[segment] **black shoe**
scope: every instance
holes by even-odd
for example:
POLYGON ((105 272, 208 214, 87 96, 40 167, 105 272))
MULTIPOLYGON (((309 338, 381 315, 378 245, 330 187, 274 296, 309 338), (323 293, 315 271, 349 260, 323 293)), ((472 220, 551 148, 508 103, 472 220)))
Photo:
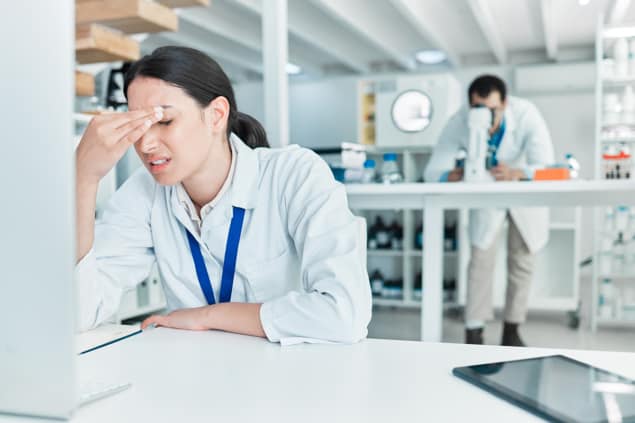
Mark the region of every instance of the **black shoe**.
POLYGON ((465 334, 466 334, 465 339, 465 343, 468 344, 483 344, 483 328, 477 328, 475 329, 466 329, 465 334))
POLYGON ((506 346, 511 346, 522 347, 526 346, 520 337, 518 331, 518 324, 505 322, 502 337, 501 345, 506 346))

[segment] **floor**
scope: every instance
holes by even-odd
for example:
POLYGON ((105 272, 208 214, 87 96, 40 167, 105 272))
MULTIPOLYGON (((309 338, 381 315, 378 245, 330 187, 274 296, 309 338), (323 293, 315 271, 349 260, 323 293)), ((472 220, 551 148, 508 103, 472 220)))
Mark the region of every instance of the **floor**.
MULTIPOLYGON (((576 349, 586 349, 616 351, 628 351, 635 352, 635 327, 601 327, 596 333, 591 332, 584 320, 578 329, 569 328, 569 317, 564 313, 547 313, 530 313, 527 323, 520 327, 520 336, 528 346, 576 349)), ((420 311, 416 309, 400 309, 392 307, 375 307, 369 329, 369 338, 420 340, 420 311)), ((447 313, 443 322, 443 342, 464 343, 464 328, 461 313, 447 313)), ((486 344, 499 345, 502 332, 502 325, 499 317, 486 326, 484 336, 486 344)))

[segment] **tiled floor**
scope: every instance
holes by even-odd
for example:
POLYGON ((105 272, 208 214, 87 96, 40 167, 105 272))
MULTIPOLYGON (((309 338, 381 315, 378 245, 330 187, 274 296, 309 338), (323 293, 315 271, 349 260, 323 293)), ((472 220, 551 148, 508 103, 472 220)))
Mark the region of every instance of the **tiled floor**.
MULTIPOLYGON (((635 327, 627 328, 601 327, 596 333, 592 333, 587 325, 583 324, 577 329, 571 329, 568 325, 568 317, 563 313, 550 313, 549 315, 543 314, 530 314, 527 323, 521 327, 520 333, 527 346, 618 351, 630 351, 635 352, 635 327)), ((420 310, 375 307, 369 330, 369 337, 374 338, 418 340, 420 331, 420 310)), ((460 316, 445 316, 443 324, 443 342, 464 342, 464 326, 460 316)), ((485 343, 495 345, 500 343, 502 325, 499 318, 487 325, 485 332, 485 343)))

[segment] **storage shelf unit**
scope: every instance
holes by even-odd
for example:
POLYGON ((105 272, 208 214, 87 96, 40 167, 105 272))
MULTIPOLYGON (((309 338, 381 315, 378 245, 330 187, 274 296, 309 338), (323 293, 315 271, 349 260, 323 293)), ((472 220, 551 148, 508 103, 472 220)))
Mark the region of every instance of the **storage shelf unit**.
MULTIPOLYGON (((605 122, 604 107, 604 97, 606 93, 613 93, 621 96, 623 91, 629 86, 635 88, 635 71, 632 60, 628 65, 626 75, 621 70, 617 76, 617 63, 612 59, 606 58, 606 48, 615 45, 618 38, 635 39, 635 24, 618 27, 609 27, 604 25, 604 16, 600 15, 598 19, 596 35, 596 79, 595 90, 596 100, 595 165, 595 179, 604 179, 602 157, 603 149, 610 144, 626 144, 632 149, 635 142, 635 113, 631 116, 620 117, 617 123, 614 115, 610 122, 605 122), (618 133, 608 136, 604 133, 613 129, 618 133)), ((635 316, 627 317, 617 317, 626 313, 616 309, 625 307, 614 300, 623 294, 625 289, 631 289, 629 285, 635 285, 635 272, 606 272, 599 268, 602 260, 615 253, 614 247, 609 251, 604 251, 607 236, 613 239, 617 234, 616 230, 609 233, 604 229, 604 218, 605 208, 596 208, 594 215, 594 255, 592 277, 591 302, 591 317, 590 325, 592 330, 596 330, 600 326, 618 326, 635 327, 635 316), (613 317, 603 316, 600 309, 600 301, 605 301, 601 296, 601 287, 602 281, 607 279, 611 280, 613 299, 611 303, 613 317)), ((626 243, 635 241, 626 239, 626 243)), ((630 236, 627 229, 625 236, 630 236)))

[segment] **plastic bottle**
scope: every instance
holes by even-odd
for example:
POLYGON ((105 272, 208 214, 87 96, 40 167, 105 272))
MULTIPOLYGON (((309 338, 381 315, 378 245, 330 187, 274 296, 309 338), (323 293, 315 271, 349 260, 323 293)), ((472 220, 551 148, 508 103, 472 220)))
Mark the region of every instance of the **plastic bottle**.
POLYGON ((626 38, 619 38, 615 43, 614 48, 615 70, 615 77, 623 77, 627 76, 628 72, 628 43, 626 38))
POLYGON ((569 168, 570 174, 570 179, 578 179, 579 177, 579 173, 580 167, 579 163, 575 157, 571 153, 567 153, 565 156, 566 163, 568 168, 569 168))
POLYGON ((375 229, 375 236, 377 243, 377 249, 385 249, 390 248, 391 244, 391 238, 389 229, 384 223, 383 219, 377 215, 374 227, 375 229))
POLYGON ((423 250, 423 225, 419 224, 416 229, 414 240, 414 245, 415 249, 423 250))
POLYGON ((384 280, 383 276, 380 271, 377 269, 372 272, 370 279, 371 291, 373 296, 382 296, 384 288, 384 280))
POLYGON ((394 153, 387 153, 383 155, 383 161, 381 174, 382 182, 386 184, 399 183, 403 182, 403 177, 399 170, 397 162, 397 155, 394 153))
POLYGON ((403 227, 397 222, 398 221, 394 219, 390 227, 391 237, 391 248, 394 250, 402 250, 403 246, 403 227))
POLYGON ((375 160, 368 159, 363 163, 363 168, 361 180, 362 183, 374 183, 376 180, 376 165, 375 160))
POLYGON ((598 313, 600 317, 607 318, 611 318, 613 315, 613 303, 614 291, 612 281, 609 277, 602 280, 599 292, 599 302, 598 313))

